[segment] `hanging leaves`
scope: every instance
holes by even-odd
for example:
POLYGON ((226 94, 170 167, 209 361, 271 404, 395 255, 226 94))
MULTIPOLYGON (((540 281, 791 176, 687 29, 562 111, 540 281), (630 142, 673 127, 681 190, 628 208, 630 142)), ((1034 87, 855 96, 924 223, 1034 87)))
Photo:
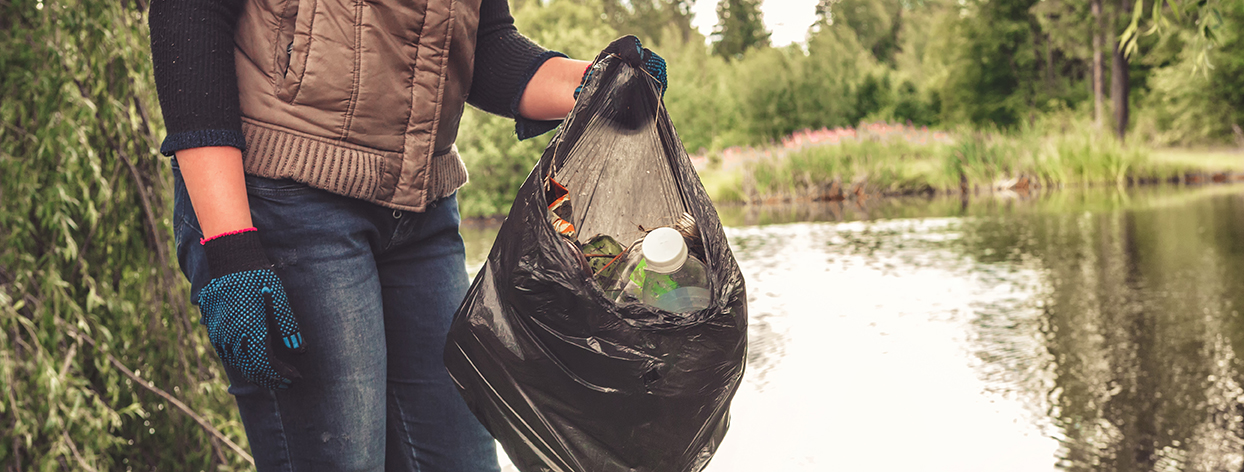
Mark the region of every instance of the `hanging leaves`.
POLYGON ((1192 48, 1196 51, 1193 72, 1207 73, 1213 66, 1210 62, 1210 52, 1218 41, 1215 31, 1224 24, 1218 4, 1219 0, 1194 0, 1190 1, 1172 0, 1157 0, 1150 3, 1150 15, 1145 15, 1145 2, 1137 1, 1133 7, 1130 23, 1120 35, 1120 42, 1126 56, 1130 58, 1137 50, 1139 35, 1162 34, 1174 30, 1177 25, 1190 25, 1195 32, 1192 48), (1142 32, 1140 24, 1148 17, 1149 28, 1142 32))
POLYGON ((0 462, 19 470, 230 470, 248 467, 242 430, 205 336, 195 326, 185 283, 172 260, 171 179, 167 160, 156 152, 162 130, 151 73, 145 2, 8 0, 0 6, 0 114, 0 302, 0 462))

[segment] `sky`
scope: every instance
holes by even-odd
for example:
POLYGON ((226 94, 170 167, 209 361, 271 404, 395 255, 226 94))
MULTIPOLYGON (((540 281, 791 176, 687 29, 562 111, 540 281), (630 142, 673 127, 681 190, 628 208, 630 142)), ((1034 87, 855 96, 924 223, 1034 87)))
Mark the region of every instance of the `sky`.
MULTIPOLYGON (((764 0, 761 7, 764 21, 767 29, 771 32, 771 42, 773 46, 784 46, 791 43, 804 41, 807 30, 815 20, 815 6, 818 0, 764 0)), ((693 24, 706 37, 710 35, 717 22, 716 13, 717 0, 697 0, 693 8, 694 15, 693 24)))

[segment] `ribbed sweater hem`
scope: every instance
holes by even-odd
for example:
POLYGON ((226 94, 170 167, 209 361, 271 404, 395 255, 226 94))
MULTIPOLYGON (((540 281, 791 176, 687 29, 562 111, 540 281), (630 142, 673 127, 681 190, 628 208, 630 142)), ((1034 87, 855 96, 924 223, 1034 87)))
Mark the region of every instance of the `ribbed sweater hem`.
MULTIPOLYGON (((424 198, 413 200, 404 197, 402 201, 419 201, 416 205, 392 203, 394 176, 388 176, 387 162, 401 162, 400 153, 379 151, 269 126, 243 118, 242 129, 247 143, 243 153, 244 169, 247 174, 276 179, 291 179, 322 190, 400 210, 422 212, 426 207, 427 203, 452 194, 468 181, 467 171, 455 147, 433 156, 427 165, 429 174, 424 198)), ((412 161, 404 165, 418 165, 412 161)), ((400 169, 391 169, 395 173, 400 169)))

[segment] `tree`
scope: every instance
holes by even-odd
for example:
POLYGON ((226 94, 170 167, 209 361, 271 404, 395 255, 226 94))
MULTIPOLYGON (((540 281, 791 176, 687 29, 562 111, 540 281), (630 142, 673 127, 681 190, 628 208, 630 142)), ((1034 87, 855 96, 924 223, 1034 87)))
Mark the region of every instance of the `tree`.
POLYGON ((720 0, 717 7, 718 22, 712 34, 714 53, 729 60, 740 59, 748 49, 768 46, 770 34, 765 28, 760 7, 761 0, 720 0))
POLYGON ((1030 111, 1046 102, 1044 95, 1038 95, 1037 87, 1041 82, 1036 35, 1040 33, 1039 25, 1030 10, 1037 0, 995 0, 966 3, 971 7, 953 25, 951 31, 944 32, 959 38, 949 53, 947 74, 944 82, 936 86, 941 103, 943 118, 949 121, 966 121, 980 125, 1015 126, 1030 111))
POLYGON ((1104 88, 1103 83, 1103 49, 1105 31, 1102 14, 1102 0, 1091 0, 1091 13, 1093 17, 1095 28, 1092 32, 1092 89, 1094 104, 1093 120, 1096 127, 1101 128, 1103 117, 1104 88))
POLYGON ((892 65, 894 55, 898 48, 899 32, 902 26, 903 5, 899 0, 821 0, 816 7, 817 19, 818 29, 832 25, 842 25, 854 31, 860 44, 869 50, 878 61, 892 65))
MULTIPOLYGON (((1113 103, 1115 124, 1114 130, 1117 137, 1121 140, 1125 138, 1129 120, 1130 73, 1129 64, 1129 58, 1127 53, 1128 43, 1124 36, 1115 36, 1111 70, 1111 99, 1113 103)), ((1121 0, 1118 10, 1118 16, 1123 17, 1132 7, 1131 0, 1121 0)))
POLYGON ((692 9, 696 0, 603 0, 602 9, 609 25, 622 34, 636 34, 645 44, 662 45, 666 34, 672 33, 674 40, 685 43, 691 39, 693 29, 691 25, 692 9))
POLYGON ((1227 105, 1233 111, 1228 118, 1237 142, 1244 147, 1244 82, 1244 2, 1235 2, 1222 8, 1223 30, 1221 41, 1211 58, 1215 67, 1210 74, 1210 96, 1217 102, 1227 105))
POLYGON ((1030 9, 1040 26, 1040 31, 1035 32, 1035 38, 1040 40, 1040 47, 1043 58, 1040 62, 1044 83, 1043 92, 1052 97, 1063 97, 1067 104, 1077 101, 1081 91, 1078 86, 1087 86, 1089 92, 1087 96, 1092 98, 1094 45, 1095 28, 1093 8, 1101 0, 1041 0, 1030 9))
POLYGON ((188 300, 189 286, 177 270, 171 226, 185 223, 173 220, 170 161, 156 151, 164 130, 156 102, 145 17, 147 2, 11 0, 0 5, 0 88, 0 235, 0 396, 0 462, 7 470, 209 470, 247 468, 242 429, 227 389, 228 381, 188 300))
POLYGON ((1153 0, 1148 26, 1141 24, 1146 17, 1144 1, 1136 3, 1135 8, 1125 7, 1119 16, 1127 18, 1127 10, 1131 10, 1130 22, 1119 36, 1119 40, 1123 45, 1124 55, 1129 56, 1137 50, 1137 41, 1140 36, 1157 33, 1165 35, 1183 28, 1191 28, 1195 34, 1194 47, 1196 52, 1194 66, 1194 70, 1211 68, 1210 54, 1218 40, 1217 31, 1223 27, 1221 0, 1197 0, 1193 1, 1167 0, 1153 0))

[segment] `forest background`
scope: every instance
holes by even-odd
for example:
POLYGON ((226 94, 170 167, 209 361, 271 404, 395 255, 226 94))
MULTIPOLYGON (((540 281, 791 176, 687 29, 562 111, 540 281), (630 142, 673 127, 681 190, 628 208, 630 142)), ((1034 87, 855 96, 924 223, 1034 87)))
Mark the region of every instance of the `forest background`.
MULTIPOLYGON (((1047 182, 1131 181, 1181 169, 1153 165, 1156 150, 1240 146, 1244 138, 1244 0, 1181 3, 1122 0, 822 0, 805 42, 771 48, 756 0, 721 0, 717 5, 719 24, 708 38, 691 27, 692 0, 512 0, 518 28, 544 46, 589 59, 619 34, 634 33, 669 62, 670 84, 665 103, 687 149, 720 165, 720 155, 735 146, 770 147, 795 131, 885 122, 947 130, 954 143, 939 146, 867 141, 789 156, 785 164, 762 164, 731 174, 710 164, 702 175, 722 201, 750 201, 772 192, 788 177, 786 189, 869 179, 882 190, 943 189, 957 183, 1030 175, 1047 182), (1118 39, 1130 30, 1134 48, 1118 39)), ((250 468, 243 432, 221 371, 173 260, 171 182, 168 160, 156 152, 164 131, 154 93, 146 24, 147 0, 0 0, 0 279, 0 466, 5 470, 244 470, 250 468)), ((502 215, 550 136, 517 142, 510 121, 469 109, 458 142, 472 176, 460 195, 466 216, 502 215)), ((1190 151, 1176 164, 1190 168, 1240 166, 1238 153, 1220 157, 1190 151)))

